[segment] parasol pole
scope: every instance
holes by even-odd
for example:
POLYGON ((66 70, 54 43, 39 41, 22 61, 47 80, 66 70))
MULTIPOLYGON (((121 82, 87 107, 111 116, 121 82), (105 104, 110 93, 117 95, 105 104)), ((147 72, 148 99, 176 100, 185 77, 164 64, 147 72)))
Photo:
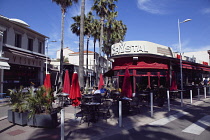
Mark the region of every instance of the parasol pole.
POLYGON ((64 131, 64 126, 65 114, 65 110, 63 108, 61 111, 61 140, 64 140, 64 134, 65 136, 64 131))
POLYGON ((75 110, 74 115, 76 121, 76 107, 75 105, 75 110))

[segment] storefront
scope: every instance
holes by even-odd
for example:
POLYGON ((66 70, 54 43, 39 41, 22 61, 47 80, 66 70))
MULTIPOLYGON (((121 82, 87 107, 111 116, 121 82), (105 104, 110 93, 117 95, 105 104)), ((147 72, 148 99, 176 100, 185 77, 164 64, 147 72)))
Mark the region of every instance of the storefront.
POLYGON ((9 89, 19 88, 21 86, 28 87, 32 85, 32 84, 35 86, 40 86, 43 82, 44 73, 43 69, 45 60, 45 55, 33 53, 30 53, 18 50, 15 48, 9 48, 9 46, 6 46, 8 47, 4 49, 4 56, 10 59, 9 60, 10 69, 4 71, 4 91, 6 91, 9 89))
MULTIPOLYGON (((133 92, 139 92, 140 90, 144 90, 148 88, 160 87, 161 86, 169 89, 172 85, 172 81, 176 81, 178 88, 180 84, 180 59, 177 54, 173 53, 172 49, 168 47, 150 42, 144 41, 128 41, 124 42, 118 43, 112 45, 111 51, 111 55, 110 60, 112 61, 112 65, 113 77, 116 85, 117 80, 117 87, 122 88, 123 80, 126 67, 129 71, 133 87, 133 92)), ((198 84, 201 80, 204 74, 205 73, 209 74, 210 70, 210 66, 201 64, 195 63, 189 59, 188 61, 184 60, 182 61, 183 77, 184 85, 189 85, 193 81, 198 84)))

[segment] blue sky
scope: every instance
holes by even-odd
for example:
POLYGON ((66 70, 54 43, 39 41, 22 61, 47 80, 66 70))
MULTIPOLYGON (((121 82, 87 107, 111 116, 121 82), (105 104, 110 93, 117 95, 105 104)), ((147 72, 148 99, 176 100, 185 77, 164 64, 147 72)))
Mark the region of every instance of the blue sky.
MULTIPOLYGON (((181 22, 186 19, 192 19, 192 21, 180 24, 181 33, 182 51, 184 52, 199 51, 210 50, 210 0, 118 0, 117 5, 118 16, 117 19, 122 21, 126 24, 128 29, 125 37, 125 41, 139 40, 152 42, 170 47, 175 51, 179 51, 178 42, 178 18, 181 22)), ((49 43, 49 55, 51 58, 55 58, 56 51, 60 48, 61 20, 61 11, 59 6, 49 0, 0 0, 0 14, 9 18, 15 18, 23 20, 30 25, 30 28, 51 38, 49 39, 59 41, 55 43, 49 43)), ((68 47, 72 50, 78 52, 79 38, 71 33, 70 26, 73 22, 71 18, 73 16, 80 15, 80 0, 79 3, 69 8, 65 18, 65 30, 64 47, 68 47)), ((86 0, 86 13, 90 10, 94 0, 86 0)), ((90 50, 93 50, 92 38, 90 44, 90 50)))

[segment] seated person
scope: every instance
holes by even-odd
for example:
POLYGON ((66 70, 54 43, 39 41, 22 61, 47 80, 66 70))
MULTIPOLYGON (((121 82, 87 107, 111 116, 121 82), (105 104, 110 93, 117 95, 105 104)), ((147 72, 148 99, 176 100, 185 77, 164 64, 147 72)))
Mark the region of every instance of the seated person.
POLYGON ((98 87, 95 87, 94 95, 95 94, 100 94, 101 92, 102 91, 98 90, 98 87))
POLYGON ((84 88, 82 86, 80 89, 80 93, 83 97, 84 93, 84 88))
POLYGON ((104 86, 103 84, 100 90, 102 96, 106 96, 107 94, 107 90, 104 86))
POLYGON ((93 87, 93 89, 91 93, 94 94, 97 89, 99 88, 97 87, 93 87))

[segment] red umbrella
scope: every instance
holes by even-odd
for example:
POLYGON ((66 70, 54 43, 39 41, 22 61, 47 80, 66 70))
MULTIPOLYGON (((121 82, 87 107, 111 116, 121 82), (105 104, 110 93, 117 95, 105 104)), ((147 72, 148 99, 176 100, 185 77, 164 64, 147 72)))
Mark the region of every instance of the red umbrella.
POLYGON ((70 83, 69 74, 68 70, 66 70, 64 80, 63 88, 62 92, 65 93, 70 94, 70 87, 71 87, 70 83))
POLYGON ((46 95, 51 89, 51 77, 49 73, 47 74, 46 75, 44 82, 44 86, 47 92, 43 95, 46 95))
POLYGON ((123 82, 122 91, 122 95, 120 96, 125 97, 131 98, 132 96, 132 88, 131 84, 129 71, 128 68, 126 68, 123 82))
POLYGON ((104 81, 103 76, 104 75, 100 74, 100 80, 98 84, 98 89, 101 89, 102 87, 103 84, 104 86, 104 81))
POLYGON ((80 88, 78 80, 78 75, 75 71, 72 78, 72 84, 70 92, 71 93, 70 96, 69 96, 72 101, 72 105, 74 106, 78 106, 80 103, 80 99, 79 101, 80 97, 81 99, 80 88))
POLYGON ((177 90, 177 85, 176 81, 175 72, 173 70, 172 77, 172 81, 171 85, 170 90, 177 90))

